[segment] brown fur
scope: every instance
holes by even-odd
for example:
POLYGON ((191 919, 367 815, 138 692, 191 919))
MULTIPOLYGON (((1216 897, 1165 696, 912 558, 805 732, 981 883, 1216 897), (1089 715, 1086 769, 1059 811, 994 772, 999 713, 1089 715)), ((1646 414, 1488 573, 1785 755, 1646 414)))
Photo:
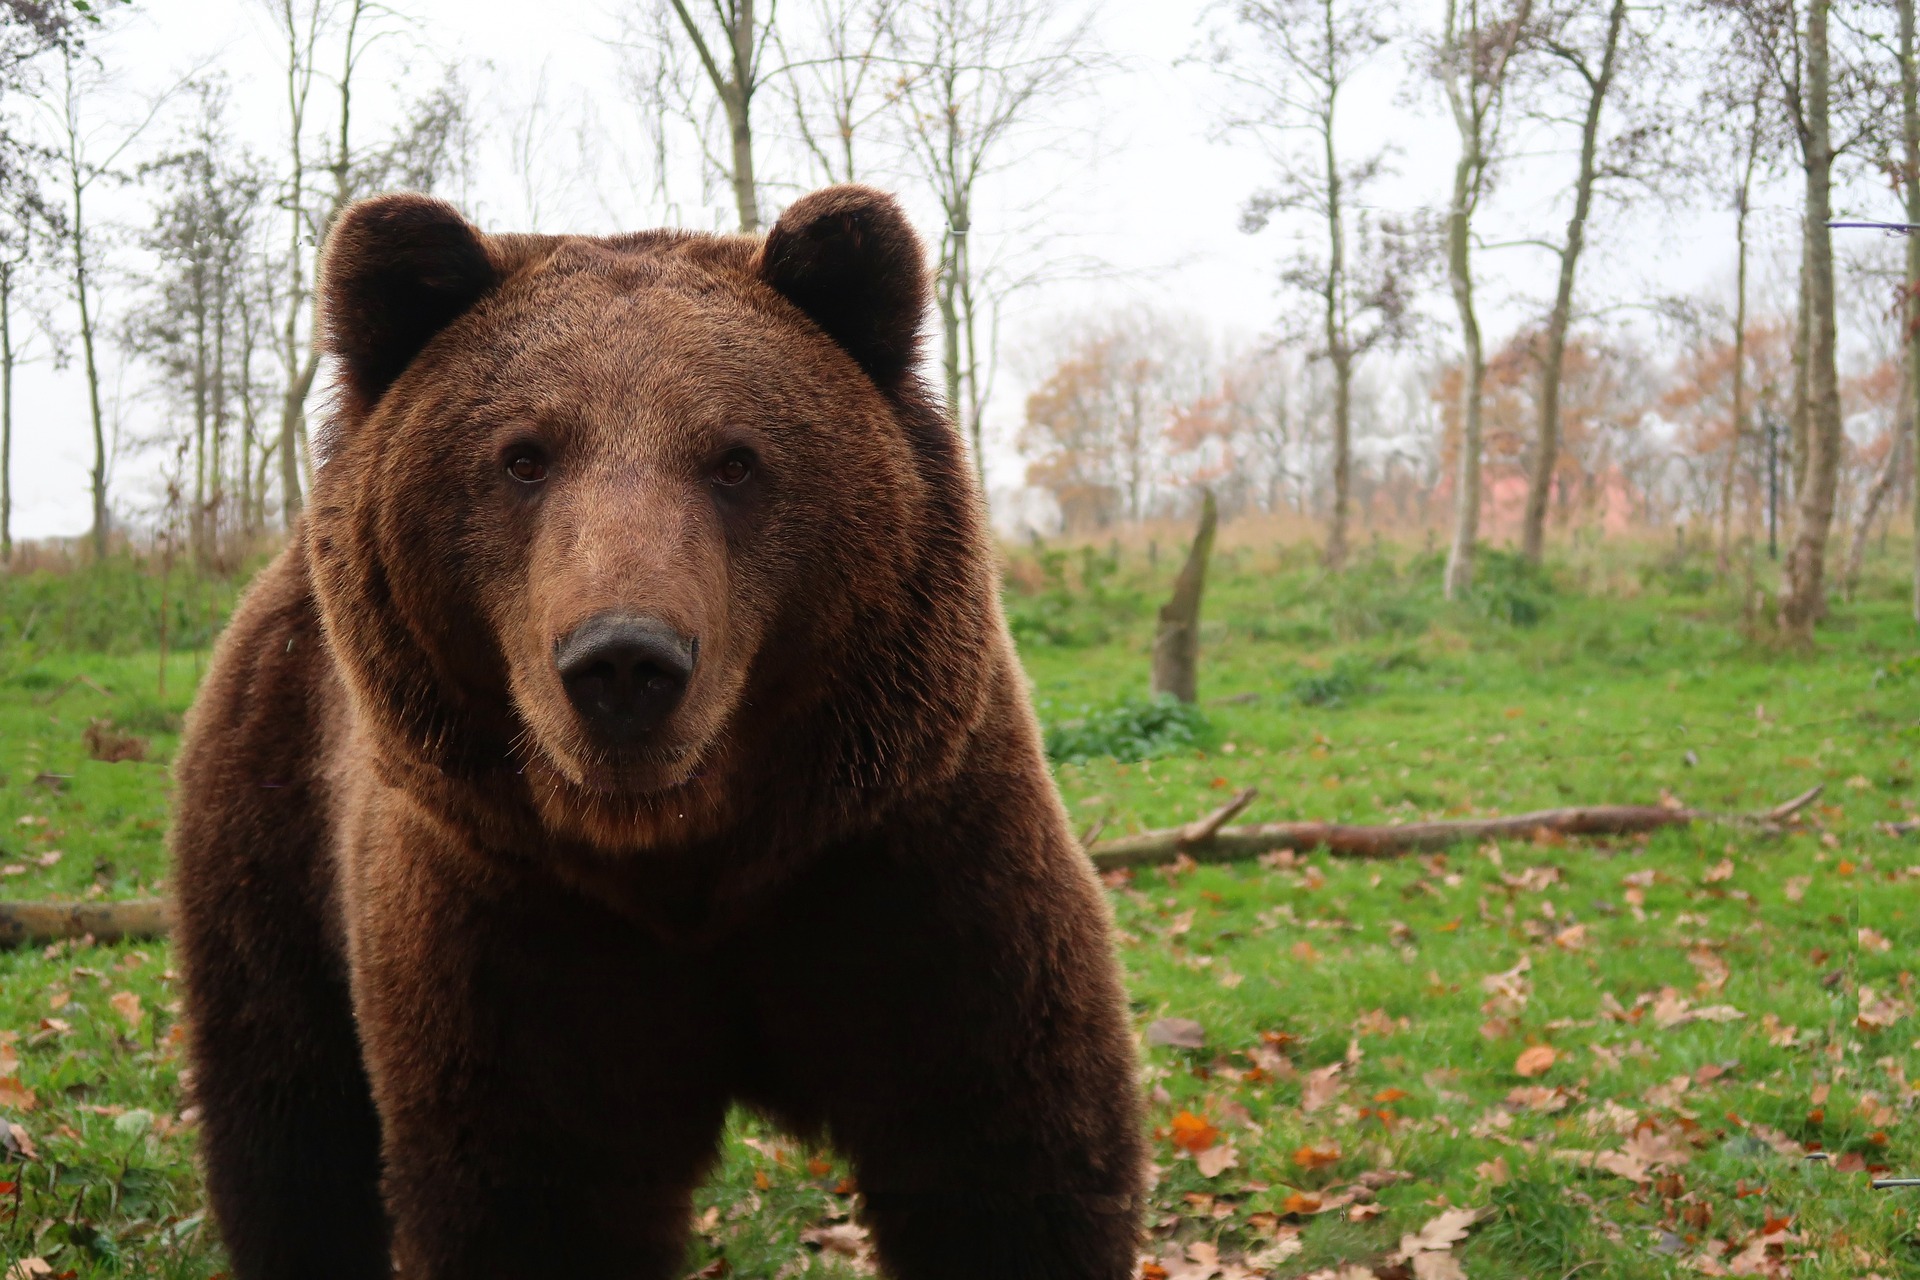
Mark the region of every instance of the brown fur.
POLYGON ((982 1276, 1117 1280, 1131 1274, 1143 1168, 1132 1047, 1102 899, 1054 793, 998 604, 977 494, 956 436, 912 370, 927 292, 920 246, 890 198, 848 186, 801 199, 764 241, 660 232, 614 238, 481 236, 438 201, 390 196, 351 208, 329 238, 321 291, 325 335, 343 371, 307 518, 237 611, 197 703, 178 770, 177 885, 209 1191, 239 1278, 673 1277, 683 1264, 690 1192, 709 1165, 727 1105, 739 1100, 851 1158, 884 1267, 903 1280, 982 1276), (608 609, 646 613, 699 643, 683 702, 640 747, 606 747, 588 733, 555 672, 559 638, 608 609), (509 478, 505 460, 533 448, 548 468, 537 487, 509 478), (753 456, 746 483, 716 488, 716 458, 753 456))

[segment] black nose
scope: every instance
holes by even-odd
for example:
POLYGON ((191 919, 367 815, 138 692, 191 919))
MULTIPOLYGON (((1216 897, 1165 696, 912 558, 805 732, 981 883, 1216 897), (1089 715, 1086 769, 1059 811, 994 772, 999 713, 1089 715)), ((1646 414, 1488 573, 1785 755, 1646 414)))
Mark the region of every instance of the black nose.
POLYGON ((629 740, 658 728, 681 701, 695 664, 698 644, 657 620, 633 615, 608 613, 590 618, 555 645, 555 664, 573 706, 597 735, 615 741, 629 740))

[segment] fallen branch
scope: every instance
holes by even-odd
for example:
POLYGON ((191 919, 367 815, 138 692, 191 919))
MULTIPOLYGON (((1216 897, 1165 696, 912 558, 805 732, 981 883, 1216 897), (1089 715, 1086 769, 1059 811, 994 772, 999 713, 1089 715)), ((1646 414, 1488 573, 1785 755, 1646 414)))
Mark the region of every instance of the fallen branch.
POLYGON ((150 898, 119 901, 93 902, 0 901, 0 947, 16 947, 91 936, 97 942, 152 939, 164 936, 170 928, 170 906, 164 899, 150 898))
MULTIPOLYGON (((1821 794, 1819 786, 1759 814, 1730 815, 1658 806, 1605 806, 1547 810, 1501 818, 1371 826, 1316 822, 1274 823, 1235 827, 1225 825, 1256 799, 1258 789, 1248 788, 1192 824, 1102 842, 1089 849, 1094 864, 1102 871, 1167 863, 1183 854, 1197 861, 1230 861, 1285 848, 1305 852, 1323 848, 1330 856, 1363 859, 1384 858, 1490 839, 1533 839, 1542 836, 1584 837, 1629 835, 1706 820, 1769 829, 1782 825, 1821 794)), ((87 937, 101 943, 162 938, 171 930, 170 904, 162 898, 101 902, 0 901, 0 949, 87 937)))
POLYGON ((1305 852, 1320 849, 1335 857, 1362 859, 1386 858, 1494 839, 1529 840, 1544 837, 1597 837, 1633 835, 1705 821, 1768 829, 1777 828, 1814 801, 1823 790, 1820 785, 1759 814, 1720 814, 1667 806, 1598 806, 1552 809, 1498 818, 1436 821, 1387 825, 1355 825, 1312 821, 1272 823, 1230 827, 1223 824, 1250 803, 1256 793, 1250 787, 1225 806, 1197 822, 1102 842, 1088 850, 1096 867, 1103 871, 1168 863, 1184 854, 1196 861, 1232 861, 1283 849, 1305 852))

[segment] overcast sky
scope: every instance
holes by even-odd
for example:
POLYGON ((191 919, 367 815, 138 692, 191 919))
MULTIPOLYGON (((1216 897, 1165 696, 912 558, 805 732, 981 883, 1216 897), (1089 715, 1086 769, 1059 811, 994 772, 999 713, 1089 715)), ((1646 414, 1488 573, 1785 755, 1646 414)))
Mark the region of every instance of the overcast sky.
MULTIPOLYGON (((1243 204, 1269 177, 1266 155, 1245 139, 1221 138, 1217 123, 1231 103, 1226 85, 1191 58, 1213 11, 1200 0, 1106 0, 1094 29, 1113 65, 1077 99, 1059 108, 1048 151, 1012 162, 980 224, 1045 228, 1049 254, 1100 268, 1017 297, 1004 315, 1004 366, 994 403, 990 483, 997 491, 1020 483, 1021 464, 1007 443, 1047 339, 1073 316, 1138 301, 1195 317, 1223 341, 1246 341, 1271 330, 1290 302, 1278 289, 1275 266, 1304 228, 1283 223, 1251 236, 1238 229, 1243 204)), ((613 231, 676 222, 724 231, 733 217, 724 198, 704 199, 699 178, 684 162, 669 176, 670 207, 660 206, 646 156, 645 130, 620 76, 618 0, 393 0, 413 21, 381 43, 355 113, 358 138, 384 136, 401 110, 457 63, 476 110, 475 173, 458 196, 486 229, 613 231)), ((121 87, 92 108, 105 142, 141 113, 140 100, 196 69, 216 68, 232 83, 237 132, 269 158, 283 150, 284 106, 271 27, 258 0, 142 0, 96 47, 121 87)), ((1668 205, 1596 213, 1582 296, 1603 321, 1660 336, 1630 304, 1658 293, 1731 291, 1732 215, 1723 200, 1700 194, 1668 205)), ((90 451, 84 385, 75 367, 60 373, 40 364, 19 379, 15 457, 15 536, 79 535, 87 528, 90 451)), ((1393 172, 1372 201, 1390 213, 1444 205, 1456 142, 1437 92, 1389 48, 1347 98, 1342 141, 1354 151, 1390 142, 1393 172)), ((1573 139, 1535 130, 1481 219, 1483 237, 1493 243, 1563 234, 1573 139)), ((1542 311, 1553 276, 1540 250, 1514 247, 1482 254, 1488 347, 1542 311)), ((148 389, 153 375, 110 354, 105 382, 127 438, 151 431, 160 407, 148 389)), ((1776 257, 1793 227, 1793 184, 1781 181, 1763 191, 1757 227, 1776 257)), ((116 496, 123 508, 152 501, 154 460, 130 450, 115 463, 116 496)), ((129 249, 118 256, 126 270, 105 281, 109 329, 140 282, 140 257, 129 249)), ((143 194, 132 188, 103 196, 100 211, 135 228, 148 218, 143 194)), ((1870 184, 1850 195, 1852 212, 1896 217, 1893 196, 1870 184)), ((785 203, 805 177, 776 158, 770 204, 785 203)), ((930 240, 938 233, 926 202, 905 177, 895 178, 930 240)), ((1444 297, 1433 298, 1435 350, 1452 343, 1444 297)), ((134 151, 163 148, 173 127, 163 115, 134 151)), ((1780 293, 1780 272, 1767 266, 1758 284, 1762 303, 1780 293)), ((1418 31, 1427 5, 1411 2, 1404 21, 1418 31)))

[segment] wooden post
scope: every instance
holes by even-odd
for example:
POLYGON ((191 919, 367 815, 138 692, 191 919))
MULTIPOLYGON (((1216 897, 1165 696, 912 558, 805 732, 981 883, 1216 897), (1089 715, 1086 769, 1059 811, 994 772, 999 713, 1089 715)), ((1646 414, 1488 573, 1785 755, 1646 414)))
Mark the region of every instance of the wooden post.
POLYGON ((1168 693, 1186 704, 1196 702, 1199 616, 1207 569, 1217 524, 1217 506, 1211 490, 1203 490, 1202 513, 1196 537, 1177 578, 1171 599, 1160 609, 1152 656, 1151 691, 1155 697, 1168 693))

